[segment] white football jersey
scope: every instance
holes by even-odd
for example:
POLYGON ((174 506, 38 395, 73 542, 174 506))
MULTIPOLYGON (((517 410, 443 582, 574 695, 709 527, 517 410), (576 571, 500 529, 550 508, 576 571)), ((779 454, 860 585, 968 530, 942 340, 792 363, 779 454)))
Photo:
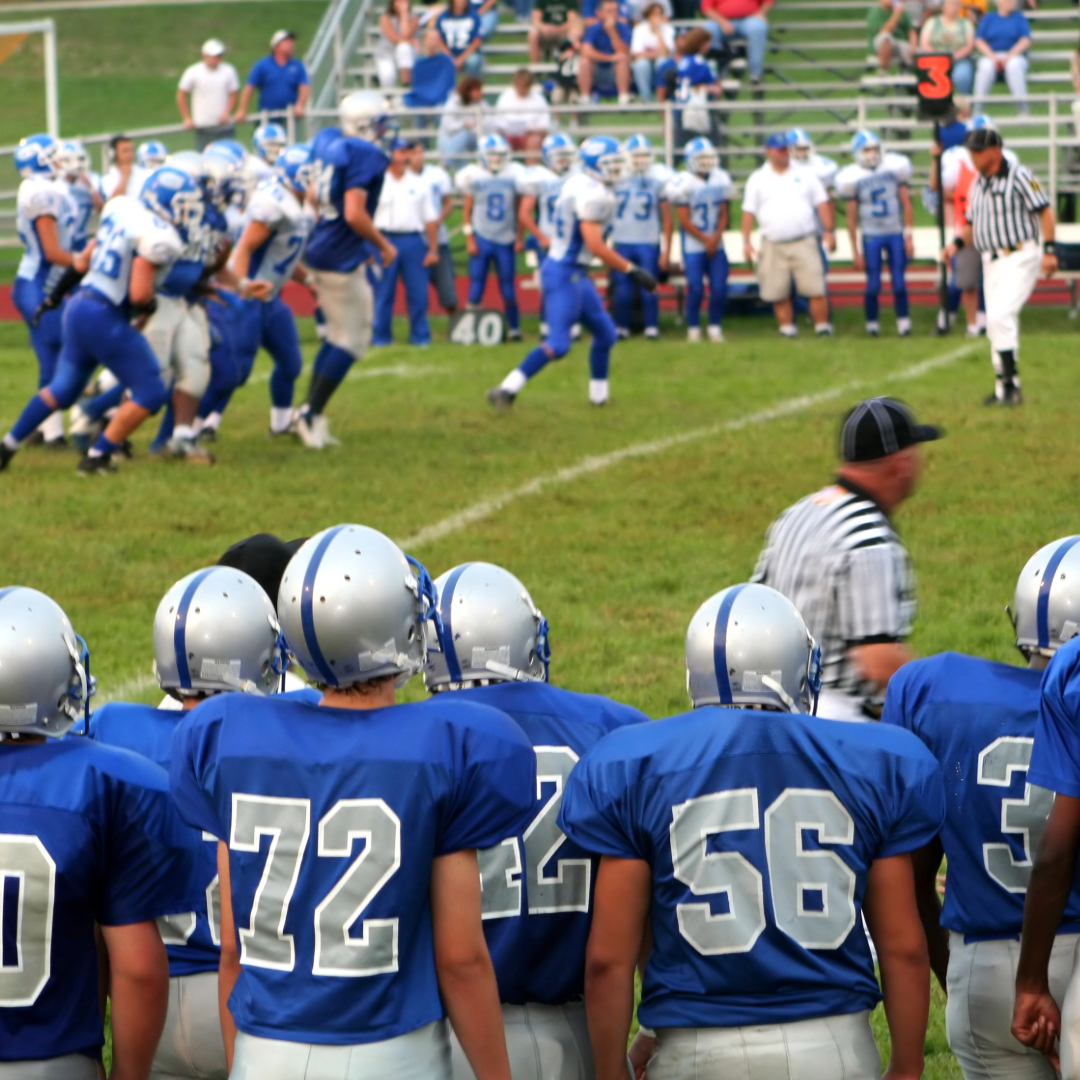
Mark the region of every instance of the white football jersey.
MULTIPOLYGON (((675 206, 688 206, 691 223, 707 234, 713 234, 718 227, 722 206, 731 199, 732 182, 728 173, 722 168, 715 168, 706 179, 688 170, 678 174, 666 190, 666 196, 675 206)), ((705 249, 701 241, 685 231, 683 237, 683 252, 689 254, 702 253, 705 249)))
POLYGON ((616 205, 614 192, 600 181, 582 172, 570 175, 556 199, 554 217, 554 233, 548 257, 558 262, 587 266, 592 257, 584 243, 580 227, 581 222, 594 222, 602 224, 607 232, 613 217, 616 205))
POLYGON ((664 165, 655 162, 645 174, 631 174, 614 186, 616 209, 611 237, 614 243, 659 245, 661 237, 661 224, 660 203, 666 200, 666 191, 675 174, 664 165))
POLYGON ((95 173, 87 173, 85 184, 80 180, 59 180, 65 189, 71 203, 74 215, 71 234, 72 251, 81 251, 87 244, 91 236, 90 224, 94 213, 94 201, 93 194, 100 191, 100 177, 95 173))
POLYGON ((276 298, 292 275, 301 257, 315 222, 315 215, 275 176, 270 176, 257 187, 248 204, 243 223, 258 222, 271 231, 271 237, 253 253, 248 274, 253 279, 269 282, 273 287, 269 299, 276 298))
POLYGON ((72 232, 76 215, 75 206, 68 196, 66 184, 62 181, 40 176, 33 176, 22 181, 17 192, 17 231, 25 250, 16 272, 19 278, 41 280, 45 289, 50 291, 63 273, 64 267, 46 262, 34 222, 41 217, 51 217, 56 221, 60 245, 66 251, 72 251, 72 232))
POLYGON ((83 278, 83 285, 92 288, 118 306, 123 304, 128 296, 132 264, 136 254, 158 268, 157 280, 162 279, 174 261, 180 257, 185 246, 173 226, 157 216, 131 196, 118 196, 105 206, 96 237, 97 242, 88 274, 83 278))
POLYGON ((526 170, 522 180, 521 193, 537 198, 537 225, 541 233, 549 239, 553 239, 555 234, 555 207, 558 196, 569 178, 574 173, 570 172, 559 175, 543 165, 536 165, 526 170))
POLYGON ((492 243, 513 244, 517 236, 517 223, 516 200, 524 182, 525 171, 519 163, 509 162, 500 172, 494 173, 478 163, 466 166, 457 173, 455 181, 458 190, 473 198, 472 225, 477 235, 492 243))
POLYGON ((833 189, 839 169, 837 162, 827 156, 812 152, 807 162, 795 162, 793 163, 810 169, 828 191, 833 189))
POLYGON ((836 180, 836 190, 839 197, 849 200, 856 200, 858 204, 859 225, 863 233, 870 236, 893 235, 903 232, 904 224, 902 206, 898 195, 900 187, 908 184, 912 174, 911 161, 906 156, 887 152, 875 169, 868 169, 858 163, 847 166, 838 173, 836 180))

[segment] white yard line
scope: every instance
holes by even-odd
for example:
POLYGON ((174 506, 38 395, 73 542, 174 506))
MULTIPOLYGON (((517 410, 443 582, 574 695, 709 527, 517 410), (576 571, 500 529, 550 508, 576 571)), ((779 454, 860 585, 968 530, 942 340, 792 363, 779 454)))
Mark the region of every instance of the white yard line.
POLYGON ((787 399, 769 408, 721 423, 692 429, 656 440, 633 444, 606 454, 586 457, 574 464, 534 478, 516 488, 483 499, 460 511, 438 521, 397 542, 405 550, 411 550, 448 536, 497 513, 510 504, 538 494, 547 488, 571 482, 581 477, 603 471, 625 461, 654 456, 683 445, 766 423, 801 412, 844 395, 884 382, 915 379, 935 369, 949 365, 979 347, 980 343, 972 342, 940 356, 926 359, 893 374, 873 379, 853 380, 816 393, 787 399))
MULTIPOLYGON (((387 377, 391 378, 414 379, 449 373, 444 366, 398 364, 378 367, 354 366, 346 376, 349 381, 387 377)), ((271 371, 255 373, 248 380, 248 384, 269 382, 271 371)), ((298 379, 310 374, 310 369, 305 368, 298 379)))
POLYGON ((93 708, 97 708, 111 701, 127 701, 149 689, 158 685, 156 677, 150 674, 115 683, 98 690, 92 699, 93 708))

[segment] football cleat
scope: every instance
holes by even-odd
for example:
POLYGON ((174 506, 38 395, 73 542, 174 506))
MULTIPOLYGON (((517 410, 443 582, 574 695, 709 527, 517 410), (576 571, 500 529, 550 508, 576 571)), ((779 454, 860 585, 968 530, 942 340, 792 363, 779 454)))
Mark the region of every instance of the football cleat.
POLYGON ((500 386, 491 389, 487 392, 486 397, 487 401, 494 407, 497 412, 504 412, 509 410, 513 404, 516 396, 500 386))
POLYGON ((0 472, 6 469, 18 451, 10 448, 4 443, 0 441, 0 472))
POLYGON ((724 340, 722 329, 719 325, 709 325, 707 328, 708 337, 711 342, 718 343, 722 343, 724 340))
POLYGON ((699 327, 689 327, 687 331, 687 339, 688 343, 700 343, 702 339, 701 336, 701 331, 699 327))
POLYGON ((165 446, 163 456, 197 465, 211 465, 215 463, 215 458, 207 449, 194 439, 180 438, 173 436, 165 446))
POLYGON ((110 454, 88 455, 82 458, 78 466, 78 473, 82 476, 102 475, 117 472, 117 467, 110 454))

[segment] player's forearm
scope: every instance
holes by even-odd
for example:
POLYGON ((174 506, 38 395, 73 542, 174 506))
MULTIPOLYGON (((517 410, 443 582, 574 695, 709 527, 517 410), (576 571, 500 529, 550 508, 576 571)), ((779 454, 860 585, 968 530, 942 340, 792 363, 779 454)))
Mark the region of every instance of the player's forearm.
POLYGON ((519 202, 518 215, 519 226, 539 241, 543 238, 534 216, 537 200, 535 196, 523 196, 519 202))
POLYGON ((898 195, 902 207, 903 219, 905 227, 910 230, 913 226, 914 222, 914 217, 913 206, 909 191, 906 186, 901 186, 898 191, 898 195))
POLYGON ((944 854, 940 839, 936 839, 912 855, 916 903, 920 920, 926 937, 931 969, 937 978, 942 990, 947 992, 947 973, 949 953, 949 938, 947 930, 940 925, 941 905, 937 889, 937 876, 942 864, 944 854))
POLYGON ((891 1037, 890 1070, 904 1076, 921 1076, 923 1067, 925 1039, 930 1001, 930 965, 925 946, 921 949, 879 952, 879 965, 885 1013, 891 1037))
POLYGON ((228 1004, 229 1000, 240 974, 240 963, 235 948, 222 950, 219 963, 218 982, 218 994, 219 1014, 225 1049, 227 1066, 231 1070, 237 1033, 237 1028, 228 1004))
POLYGON ((594 1055, 596 1080, 624 1080, 627 1074, 626 1051, 633 1011, 634 983, 634 962, 601 962, 590 958, 585 968, 585 999, 588 1027, 594 1055))
POLYGON ((425 224, 425 231, 429 250, 437 253, 438 247, 438 221, 433 221, 425 224))
MULTIPOLYGON (((153 923, 149 923, 147 933, 142 934, 136 963, 115 962, 111 965, 110 986, 113 1063, 110 1075, 113 1080, 143 1080, 148 1074, 166 1019, 169 986, 168 963, 164 947, 153 923)), ((111 928, 104 928, 106 946, 110 941, 111 928)), ((121 927, 120 931, 128 931, 131 927, 121 927)))
POLYGON ((470 958, 461 958, 452 963, 437 963, 439 989, 448 1017, 478 1080, 510 1080, 510 1071, 501 1011, 493 967, 486 950, 479 950, 470 958))
MULTIPOLYGON (((679 207, 677 212, 680 226, 685 233, 703 243, 707 243, 710 237, 701 229, 694 225, 690 218, 689 209, 685 207, 679 207)), ((744 240, 746 235, 744 232, 744 240)))

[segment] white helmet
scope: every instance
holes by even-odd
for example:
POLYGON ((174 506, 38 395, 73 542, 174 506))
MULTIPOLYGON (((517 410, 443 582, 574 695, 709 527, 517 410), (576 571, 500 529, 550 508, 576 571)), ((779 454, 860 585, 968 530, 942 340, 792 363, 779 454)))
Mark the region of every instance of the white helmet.
POLYGON ((523 584, 505 569, 488 563, 477 562, 460 565, 434 581, 445 648, 438 652, 439 641, 431 642, 436 627, 428 625, 429 649, 425 674, 425 685, 430 692, 471 683, 507 681, 547 681, 549 656, 547 623, 523 584))
POLYGON ((343 134, 376 143, 384 132, 387 125, 390 108, 388 101, 382 94, 372 90, 363 90, 351 93, 342 100, 339 107, 339 120, 343 134))
POLYGON ((424 669, 426 656, 424 622, 438 618, 434 588, 427 571, 382 533, 363 525, 347 524, 329 528, 308 539, 290 560, 280 584, 277 609, 287 644, 311 679, 321 686, 346 687, 392 674, 400 686, 424 669))
POLYGON ((707 705, 744 707, 753 706, 794 713, 815 713, 821 682, 821 653, 794 604, 777 591, 761 584, 744 584, 726 588, 701 605, 688 627, 685 650, 688 692, 695 708, 707 705))
POLYGON ((263 589, 250 575, 231 567, 213 566, 188 575, 170 587, 156 610, 153 633, 156 673, 160 687, 181 697, 237 690, 265 695, 273 693, 287 663, 276 610, 263 589))
POLYGON ((1029 559, 1018 579, 1011 614, 1016 634, 1016 646, 1027 656, 1034 654, 1049 656, 1080 631, 1080 536, 1069 536, 1044 546, 1029 559))
POLYGON ((87 719, 89 697, 94 693, 89 671, 89 655, 85 642, 77 635, 63 610, 48 596, 34 589, 16 586, 0 590, 0 733, 63 737, 80 717, 87 719))
POLYGON ((57 168, 66 179, 73 180, 90 169, 90 157, 84 146, 79 140, 72 139, 61 142, 55 153, 55 160, 57 168))
POLYGON ((878 166, 882 159, 882 146, 879 138, 873 131, 863 130, 856 133, 852 140, 851 151, 856 162, 864 168, 872 170, 878 166))

